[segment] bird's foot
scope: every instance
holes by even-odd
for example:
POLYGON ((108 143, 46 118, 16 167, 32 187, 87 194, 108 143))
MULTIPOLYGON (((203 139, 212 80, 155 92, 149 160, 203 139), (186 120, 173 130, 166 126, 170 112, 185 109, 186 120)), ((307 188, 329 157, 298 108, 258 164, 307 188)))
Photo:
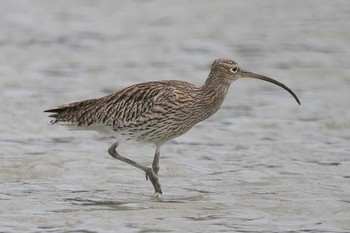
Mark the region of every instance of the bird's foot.
POLYGON ((155 190, 155 193, 158 197, 158 194, 162 194, 161 186, 159 182, 158 177, 155 173, 152 168, 148 168, 146 171, 146 180, 150 180, 155 190))

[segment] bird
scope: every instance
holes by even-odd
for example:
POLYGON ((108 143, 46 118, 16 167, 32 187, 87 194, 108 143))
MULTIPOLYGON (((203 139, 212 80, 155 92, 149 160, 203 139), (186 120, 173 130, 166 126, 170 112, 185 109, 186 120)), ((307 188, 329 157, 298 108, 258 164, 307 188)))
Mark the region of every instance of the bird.
POLYGON ((156 196, 163 193, 158 176, 160 168, 159 164, 161 147, 167 142, 184 134, 198 123, 208 118, 218 111, 222 104, 232 82, 244 78, 252 78, 266 81, 279 86, 291 94, 300 106, 301 103, 296 94, 289 88, 280 82, 266 76, 243 70, 234 60, 227 58, 222 58, 213 60, 209 74, 204 84, 199 86, 185 81, 171 80, 152 81, 135 84, 103 97, 84 100, 61 105, 44 111, 50 113, 49 117, 53 118, 49 123, 69 126, 68 128, 98 131, 115 137, 115 143, 109 147, 108 154, 115 159, 122 161, 143 171, 146 175, 146 179, 151 181, 156 196), (146 166, 132 160, 118 153, 116 149, 124 140, 131 140, 155 145, 155 153, 151 166, 146 166))

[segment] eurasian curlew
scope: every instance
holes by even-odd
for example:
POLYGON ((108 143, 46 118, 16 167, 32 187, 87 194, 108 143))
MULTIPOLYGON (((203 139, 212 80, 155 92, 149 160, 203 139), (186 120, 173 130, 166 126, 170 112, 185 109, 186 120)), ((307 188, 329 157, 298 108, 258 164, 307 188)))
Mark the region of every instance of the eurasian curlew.
POLYGON ((102 131, 116 137, 117 141, 108 149, 108 153, 114 158, 129 164, 142 170, 146 173, 146 178, 151 181, 157 194, 162 192, 158 177, 159 167, 160 149, 166 142, 187 132, 196 124, 208 118, 217 112, 223 102, 231 83, 240 78, 255 78, 273 83, 287 90, 300 105, 300 101, 294 92, 283 84, 271 78, 242 70, 235 61, 228 59, 217 59, 212 64, 209 75, 204 85, 199 86, 183 81, 155 81, 136 84, 104 97, 80 101, 60 106, 44 111, 54 113, 49 116, 55 118, 50 122, 54 124, 59 123, 82 129, 102 131), (117 146, 124 140, 128 139, 155 144, 156 148, 154 159, 151 167, 144 166, 121 155, 116 150, 117 146))

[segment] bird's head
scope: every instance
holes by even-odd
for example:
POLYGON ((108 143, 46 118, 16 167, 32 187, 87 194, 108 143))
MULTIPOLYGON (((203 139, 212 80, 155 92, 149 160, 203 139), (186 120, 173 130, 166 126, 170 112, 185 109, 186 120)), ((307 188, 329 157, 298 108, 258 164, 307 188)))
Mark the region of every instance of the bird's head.
POLYGON ((226 58, 221 58, 223 59, 216 59, 212 64, 211 69, 208 80, 206 81, 218 83, 219 82, 227 84, 229 84, 238 79, 243 78, 251 78, 263 80, 269 82, 270 82, 281 87, 290 93, 295 99, 300 106, 300 101, 294 92, 289 88, 283 84, 271 78, 261 75, 247 71, 241 69, 236 62, 230 59, 226 58))

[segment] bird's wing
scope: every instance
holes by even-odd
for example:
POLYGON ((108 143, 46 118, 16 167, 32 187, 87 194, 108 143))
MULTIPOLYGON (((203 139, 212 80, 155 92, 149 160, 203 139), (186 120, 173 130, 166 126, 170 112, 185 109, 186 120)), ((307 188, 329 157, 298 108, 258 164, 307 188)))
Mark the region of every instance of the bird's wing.
POLYGON ((112 126, 114 130, 136 122, 145 117, 145 114, 153 111, 157 111, 157 105, 175 98, 172 88, 164 82, 148 82, 134 85, 121 90, 113 94, 100 98, 81 101, 59 106, 57 108, 46 110, 45 112, 55 113, 49 116, 55 118, 50 123, 63 123, 81 126, 99 125, 112 126))

